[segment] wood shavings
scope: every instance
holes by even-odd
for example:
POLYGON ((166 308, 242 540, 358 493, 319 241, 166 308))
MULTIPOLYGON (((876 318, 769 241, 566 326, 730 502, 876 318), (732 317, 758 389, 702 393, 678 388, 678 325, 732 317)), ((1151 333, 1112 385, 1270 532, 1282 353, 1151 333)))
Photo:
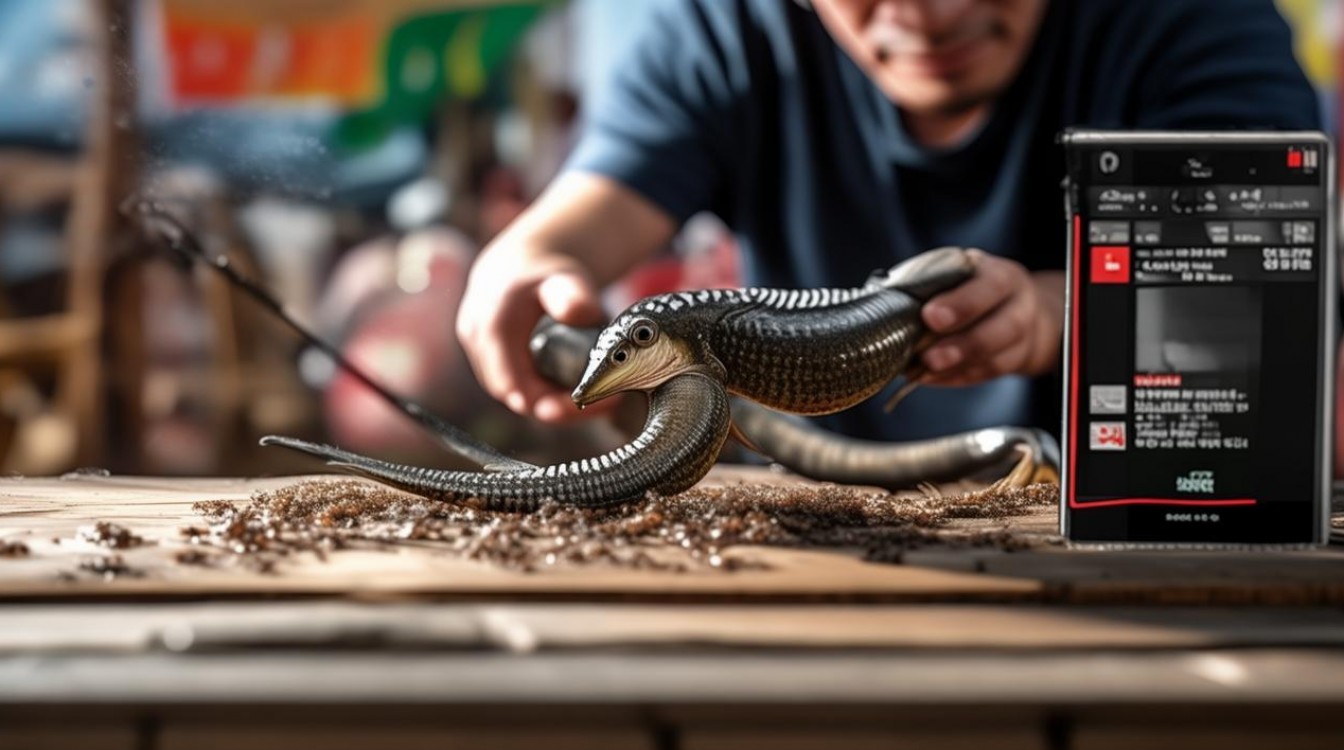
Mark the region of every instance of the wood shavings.
POLYGON ((10 542, 0 541, 0 559, 5 558, 12 559, 28 557, 30 554, 30 550, 28 546, 21 542, 10 542))
POLYGON ((143 546, 146 542, 142 537, 133 533, 128 529, 118 524, 105 521, 98 521, 93 526, 81 528, 78 533, 77 539, 113 549, 123 550, 143 546))
POLYGON ((133 568, 127 564, 122 556, 118 555, 102 556, 86 560, 79 564, 79 570, 97 575, 108 581, 118 578, 135 578, 143 576, 143 572, 133 568))
POLYGON ((693 489, 671 498, 654 497, 610 508, 588 510, 550 503, 531 513, 488 511, 474 504, 455 505, 422 498, 358 480, 309 481, 258 494, 245 504, 207 500, 192 507, 209 522, 208 536, 197 526, 180 530, 191 541, 229 553, 238 562, 261 572, 274 572, 281 559, 306 552, 320 556, 355 545, 386 547, 409 543, 428 544, 452 554, 510 569, 534 571, 563 566, 593 565, 678 572, 697 570, 733 571, 760 565, 732 550, 745 545, 859 549, 870 561, 898 563, 909 549, 931 546, 1021 548, 1028 543, 1003 530, 976 531, 949 526, 952 519, 1003 519, 1058 503, 1058 487, 1046 484, 1011 490, 987 490, 956 495, 899 496, 873 490, 830 485, 780 486, 742 485, 693 489))

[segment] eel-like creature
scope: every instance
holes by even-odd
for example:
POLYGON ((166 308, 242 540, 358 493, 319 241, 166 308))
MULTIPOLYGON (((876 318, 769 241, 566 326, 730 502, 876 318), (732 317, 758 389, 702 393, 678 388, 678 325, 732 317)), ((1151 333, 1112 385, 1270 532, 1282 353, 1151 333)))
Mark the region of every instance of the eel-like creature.
POLYGON ((802 418, 782 414, 740 399, 734 399, 731 408, 736 428, 749 437, 769 459, 804 477, 840 483, 878 486, 890 489, 905 489, 928 483, 941 483, 967 479, 993 480, 1011 488, 1039 482, 1058 482, 1059 449, 1052 435, 1038 429, 1006 426, 986 428, 924 440, 897 443, 857 439, 830 432, 802 418))
POLYGON ((328 463, 423 496, 455 502, 476 499, 493 509, 531 511, 547 501, 585 507, 600 507, 638 499, 650 492, 668 496, 689 489, 711 469, 728 434, 731 420, 727 394, 720 383, 699 373, 683 373, 659 385, 650 393, 649 414, 644 430, 629 443, 599 457, 550 466, 494 472, 438 470, 394 464, 339 449, 286 437, 267 436, 261 444, 283 446, 326 459, 328 463))
POLYGON ((705 290, 657 295, 637 302, 603 330, 590 354, 589 364, 572 397, 581 407, 623 390, 646 390, 681 372, 702 372, 722 379, 729 392, 777 410, 812 415, 834 413, 866 400, 902 374, 927 341, 928 332, 919 313, 927 298, 963 282, 974 273, 973 255, 959 247, 933 249, 874 277, 864 287, 848 289, 773 289, 705 290))
MULTIPOLYGON (((1032 428, 1006 427, 987 428, 921 441, 894 443, 849 438, 823 429, 807 420, 775 411, 740 398, 732 398, 731 408, 736 429, 764 456, 798 474, 819 480, 901 489, 932 483, 974 478, 998 480, 1011 487, 1046 481, 1058 481, 1059 451, 1052 435, 1032 428)), ((530 343, 534 363, 542 376, 566 388, 579 381, 601 329, 577 328, 546 319, 536 329, 530 343)))
POLYGON ((634 500, 650 492, 673 495, 695 484, 713 466, 731 425, 727 394, 721 383, 691 372, 668 380, 649 390, 649 411, 644 430, 628 444, 596 458, 541 468, 513 459, 382 386, 347 359, 336 348, 307 329, 267 290, 234 270, 225 256, 209 256, 200 241, 178 220, 150 201, 130 200, 122 208, 147 233, 191 262, 204 265, 253 298, 298 334, 458 454, 488 469, 484 472, 438 470, 394 464, 333 447, 281 436, 264 437, 261 444, 281 446, 323 458, 332 464, 421 495, 455 501, 478 499, 490 508, 532 510, 545 500, 594 507, 634 500))

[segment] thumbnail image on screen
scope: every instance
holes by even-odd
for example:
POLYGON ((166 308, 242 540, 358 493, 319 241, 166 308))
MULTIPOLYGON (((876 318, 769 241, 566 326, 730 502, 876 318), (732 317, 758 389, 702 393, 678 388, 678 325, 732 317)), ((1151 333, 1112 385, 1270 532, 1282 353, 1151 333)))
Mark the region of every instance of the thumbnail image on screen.
POLYGON ((1248 374, 1259 368, 1261 341, 1261 296, 1259 288, 1234 286, 1142 287, 1136 291, 1136 371, 1143 373, 1195 373, 1248 374))

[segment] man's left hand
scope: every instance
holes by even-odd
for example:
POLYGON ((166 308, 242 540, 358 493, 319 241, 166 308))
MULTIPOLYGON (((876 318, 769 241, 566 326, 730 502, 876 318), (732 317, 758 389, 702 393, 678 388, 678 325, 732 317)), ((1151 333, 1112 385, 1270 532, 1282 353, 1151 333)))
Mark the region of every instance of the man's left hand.
POLYGON ((922 356, 929 373, 920 381, 935 385, 970 385, 1008 374, 1040 375, 1058 366, 1061 352, 1065 275, 1060 271, 1030 272, 1017 262, 972 249, 976 270, 974 277, 956 288, 932 298, 921 310, 926 325, 940 337, 922 356))

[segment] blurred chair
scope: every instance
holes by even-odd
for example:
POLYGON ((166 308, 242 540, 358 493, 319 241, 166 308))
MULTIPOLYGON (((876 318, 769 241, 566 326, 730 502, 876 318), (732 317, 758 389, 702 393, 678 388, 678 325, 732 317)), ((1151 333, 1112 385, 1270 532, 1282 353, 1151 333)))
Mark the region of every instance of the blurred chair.
MULTIPOLYGON (((89 11, 82 17, 89 37, 60 38, 60 45, 88 45, 90 69, 102 74, 86 78, 85 116, 83 145, 76 153, 36 151, 23 137, 7 142, 29 144, 29 148, 0 150, 0 220, 23 212, 66 205, 63 242, 65 278, 60 301, 53 310, 24 315, 6 315, 9 305, 0 299, 0 406, 9 422, 9 443, 0 455, 4 470, 31 473, 47 473, 103 460, 105 435, 100 357, 103 326, 103 270, 109 247, 117 243, 122 224, 117 217, 117 204, 135 184, 139 149, 136 132, 134 76, 108 75, 132 58, 132 0, 104 0, 79 6, 89 11)), ((39 16, 28 12, 43 5, 8 3, 5 9, 26 19, 39 16)))
POLYGON ((82 183, 87 186, 90 176, 84 162, 70 158, 33 152, 0 152, 0 222, 11 216, 51 209, 68 203, 65 270, 62 301, 57 310, 26 316, 17 315, 0 289, 0 424, 0 467, 9 472, 48 473, 96 459, 102 432, 99 397, 100 338, 102 310, 101 275, 97 243, 75 241, 74 225, 88 214, 82 183))

